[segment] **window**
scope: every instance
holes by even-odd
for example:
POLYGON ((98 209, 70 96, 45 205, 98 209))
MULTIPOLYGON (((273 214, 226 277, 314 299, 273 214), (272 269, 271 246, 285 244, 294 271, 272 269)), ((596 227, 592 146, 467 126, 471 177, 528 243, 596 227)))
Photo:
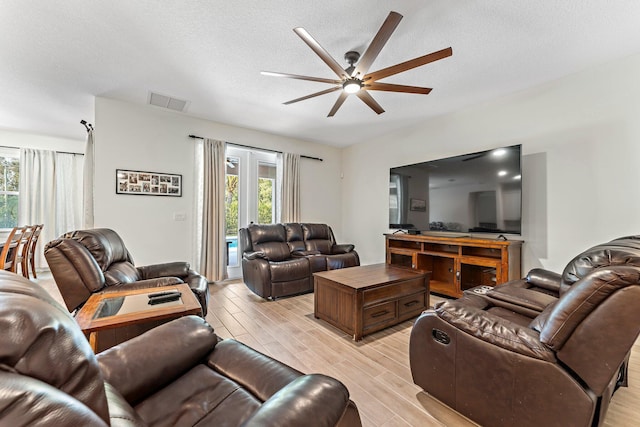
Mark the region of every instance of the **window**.
POLYGON ((9 229, 18 225, 18 207, 19 185, 19 152, 16 150, 1 148, 0 151, 0 229, 9 229))
POLYGON ((237 240, 239 228, 245 227, 252 222, 263 224, 269 224, 277 222, 277 200, 276 196, 277 162, 277 154, 255 151, 251 151, 235 147, 227 147, 226 170, 225 211, 228 267, 227 271, 230 278, 241 277, 237 240))

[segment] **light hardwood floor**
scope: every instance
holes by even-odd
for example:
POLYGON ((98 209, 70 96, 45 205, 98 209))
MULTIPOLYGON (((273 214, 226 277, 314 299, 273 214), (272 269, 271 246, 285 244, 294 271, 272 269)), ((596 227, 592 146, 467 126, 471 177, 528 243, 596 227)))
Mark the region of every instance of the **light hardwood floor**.
MULTIPOLYGON (((338 379, 346 385, 360 412, 364 426, 474 426, 474 423, 429 396, 412 383, 408 355, 409 336, 413 319, 366 337, 361 342, 355 342, 344 333, 313 316, 313 293, 268 302, 251 293, 243 283, 238 281, 210 285, 211 297, 207 319, 220 337, 236 339, 305 373, 322 373, 338 379)), ((640 339, 634 346, 630 367, 630 386, 619 390, 614 397, 604 425, 611 427, 640 425, 640 339)), ((39 282, 60 300, 60 296, 51 277, 44 276, 39 282)), ((432 304, 440 298, 431 295, 432 304)))

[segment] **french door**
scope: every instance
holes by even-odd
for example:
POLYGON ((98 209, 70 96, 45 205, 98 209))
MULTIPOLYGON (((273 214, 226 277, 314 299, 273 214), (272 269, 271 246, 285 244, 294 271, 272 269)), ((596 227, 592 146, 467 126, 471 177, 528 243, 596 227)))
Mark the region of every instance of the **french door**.
POLYGON ((276 197, 277 181, 277 153, 257 152, 228 146, 226 150, 227 163, 226 170, 225 210, 226 218, 226 236, 228 256, 227 274, 229 278, 241 278, 241 255, 238 248, 238 230, 251 223, 268 224, 277 222, 276 215, 278 202, 276 197))

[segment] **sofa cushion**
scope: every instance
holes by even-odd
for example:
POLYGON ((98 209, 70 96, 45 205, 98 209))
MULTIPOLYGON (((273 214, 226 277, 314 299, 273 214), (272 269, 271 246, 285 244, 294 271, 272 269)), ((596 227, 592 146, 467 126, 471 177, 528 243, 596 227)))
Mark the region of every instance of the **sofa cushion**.
POLYGON ((270 262, 271 276, 271 282, 282 282, 295 280, 305 278, 310 276, 309 261, 305 258, 297 258, 278 262, 270 262))
POLYGON ((262 403, 240 385, 203 364, 196 366, 172 383, 161 389, 139 404, 135 408, 140 417, 149 425, 157 426, 196 425, 240 425, 259 408, 262 403))
POLYGON ((359 265, 359 259, 358 255, 354 252, 344 254, 328 255, 326 257, 327 270, 332 270, 345 268, 357 266, 359 265))
POLYGON ((282 261, 290 258, 291 251, 286 242, 286 234, 284 226, 280 224, 252 224, 247 227, 252 243, 253 251, 264 253, 265 258, 271 261, 282 261))
POLYGON ((135 282, 141 279, 139 272, 133 264, 126 262, 118 262, 111 265, 104 273, 105 281, 107 286, 112 286, 135 282))
POLYGON ((305 251, 304 235, 303 230, 301 224, 297 223, 286 223, 284 225, 286 232, 286 240, 289 246, 291 252, 298 251, 305 251))
POLYGON ((324 224, 316 224, 304 223, 302 226, 304 234, 305 246, 307 251, 318 251, 324 254, 332 254, 332 247, 335 243, 332 238, 332 234, 328 225, 324 224))

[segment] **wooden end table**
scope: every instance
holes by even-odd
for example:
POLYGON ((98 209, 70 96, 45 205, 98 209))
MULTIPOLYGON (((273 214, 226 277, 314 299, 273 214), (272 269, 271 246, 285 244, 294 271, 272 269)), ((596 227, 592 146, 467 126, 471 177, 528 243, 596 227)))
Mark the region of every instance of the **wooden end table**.
POLYGON ((198 315, 202 314, 202 307, 187 284, 177 284, 162 287, 113 291, 109 291, 93 294, 75 316, 75 320, 87 337, 94 352, 98 349, 98 331, 120 328, 131 325, 172 319, 193 314, 198 315), (153 305, 148 305, 148 294, 177 290, 181 292, 181 296, 179 300, 153 305))
POLYGON ((430 272, 425 273, 403 268, 392 267, 385 263, 314 273, 314 315, 353 336, 354 341, 360 340, 365 335, 402 322, 418 315, 429 306, 429 282, 430 272))

